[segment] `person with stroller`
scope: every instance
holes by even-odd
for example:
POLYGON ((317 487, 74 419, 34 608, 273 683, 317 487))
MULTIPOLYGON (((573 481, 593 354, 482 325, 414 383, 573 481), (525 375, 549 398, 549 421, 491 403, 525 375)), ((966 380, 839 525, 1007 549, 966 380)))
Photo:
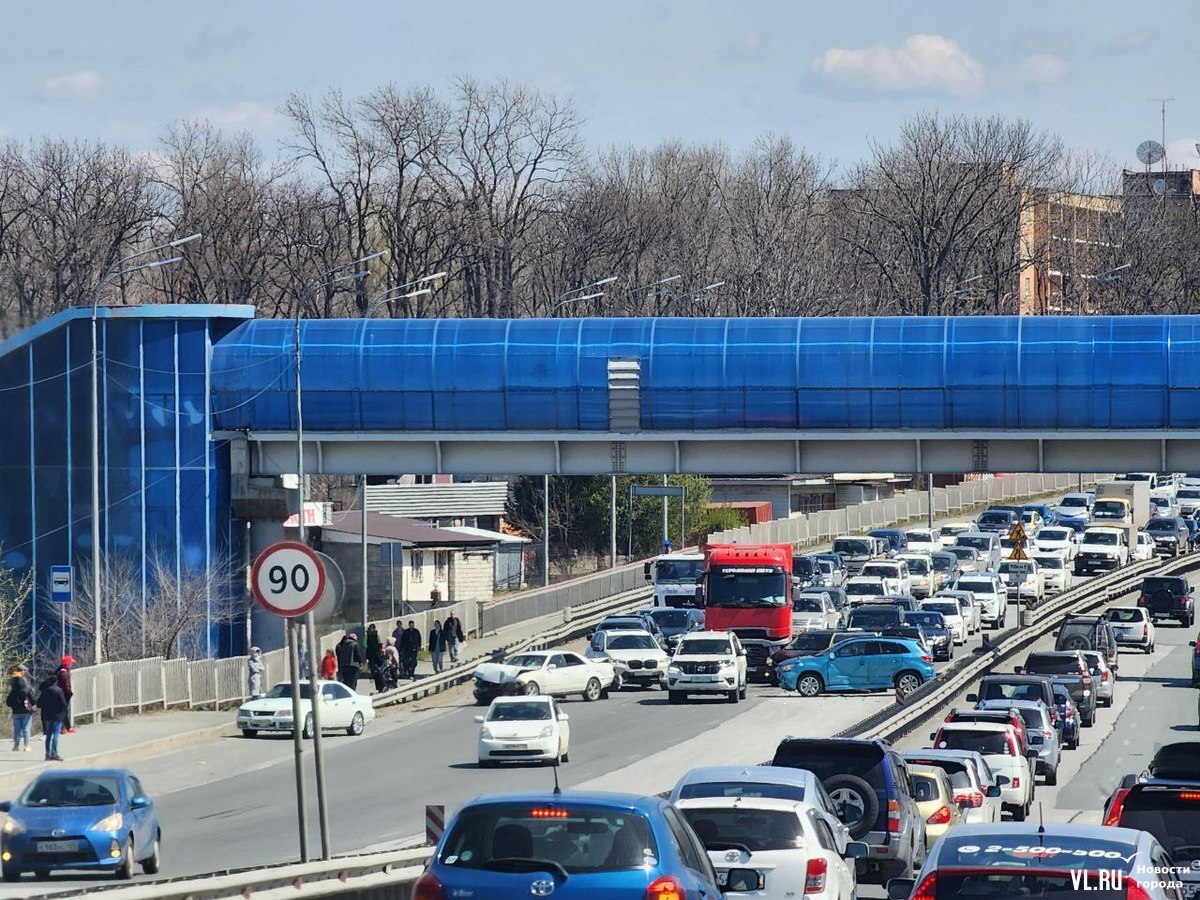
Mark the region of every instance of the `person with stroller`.
POLYGON ((399 650, 401 662, 401 676, 415 680, 418 661, 418 655, 423 646, 422 637, 413 620, 409 620, 406 627, 402 633, 399 646, 399 650))
POLYGON ((389 636, 383 649, 383 681, 385 690, 393 690, 397 687, 400 674, 400 659, 396 644, 396 639, 389 636))

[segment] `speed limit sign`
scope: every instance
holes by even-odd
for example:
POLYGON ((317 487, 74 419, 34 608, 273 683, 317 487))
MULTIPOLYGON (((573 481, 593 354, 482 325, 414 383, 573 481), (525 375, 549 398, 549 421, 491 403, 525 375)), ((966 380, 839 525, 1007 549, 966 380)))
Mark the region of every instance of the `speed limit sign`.
POLYGON ((257 601, 270 612, 286 617, 302 616, 318 604, 326 586, 325 568, 318 555, 306 545, 289 541, 276 543, 264 549, 255 560, 251 572, 251 587, 257 601))

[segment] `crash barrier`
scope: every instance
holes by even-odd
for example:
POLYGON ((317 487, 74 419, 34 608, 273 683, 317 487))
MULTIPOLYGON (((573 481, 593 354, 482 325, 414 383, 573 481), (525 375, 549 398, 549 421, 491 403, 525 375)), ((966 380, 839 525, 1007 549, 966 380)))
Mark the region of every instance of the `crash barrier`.
POLYGON ((837 736, 895 741, 940 713, 945 704, 1001 662, 1024 650, 1058 626, 1068 616, 1082 614, 1108 603, 1137 589, 1146 575, 1173 575, 1200 568, 1200 554, 1191 553, 1164 564, 1158 559, 1135 564, 1096 579, 1064 593, 1054 600, 1039 606, 1037 620, 1030 626, 1009 630, 1000 635, 1000 640, 974 658, 966 657, 964 663, 944 672, 908 696, 904 705, 894 710, 887 710, 865 719, 837 736))

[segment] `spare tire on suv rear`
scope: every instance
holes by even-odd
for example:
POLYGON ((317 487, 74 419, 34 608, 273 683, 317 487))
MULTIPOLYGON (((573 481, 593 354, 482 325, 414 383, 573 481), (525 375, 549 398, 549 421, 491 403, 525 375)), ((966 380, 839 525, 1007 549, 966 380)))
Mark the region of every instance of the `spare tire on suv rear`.
POLYGON ((822 783, 833 804, 835 812, 848 829, 852 839, 856 840, 860 839, 870 832, 879 814, 879 801, 874 789, 866 780, 850 774, 837 774, 826 778, 822 783))

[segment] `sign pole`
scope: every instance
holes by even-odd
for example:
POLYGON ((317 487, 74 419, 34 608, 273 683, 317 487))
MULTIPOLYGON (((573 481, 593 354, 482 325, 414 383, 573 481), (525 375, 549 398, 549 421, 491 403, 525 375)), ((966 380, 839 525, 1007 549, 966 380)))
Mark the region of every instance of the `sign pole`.
POLYGON ((303 726, 299 679, 299 655, 297 635, 297 623, 289 618, 286 623, 289 659, 293 722, 293 738, 296 792, 300 853, 301 862, 309 862, 306 795, 303 766, 303 726))
POLYGON ((312 674, 309 681, 313 686, 312 712, 313 724, 313 745, 318 808, 319 829, 322 847, 322 860, 330 860, 332 854, 326 790, 326 782, 323 756, 322 721, 319 672, 320 663, 319 648, 315 632, 315 621, 311 608, 305 615, 304 621, 307 634, 308 652, 312 674))

